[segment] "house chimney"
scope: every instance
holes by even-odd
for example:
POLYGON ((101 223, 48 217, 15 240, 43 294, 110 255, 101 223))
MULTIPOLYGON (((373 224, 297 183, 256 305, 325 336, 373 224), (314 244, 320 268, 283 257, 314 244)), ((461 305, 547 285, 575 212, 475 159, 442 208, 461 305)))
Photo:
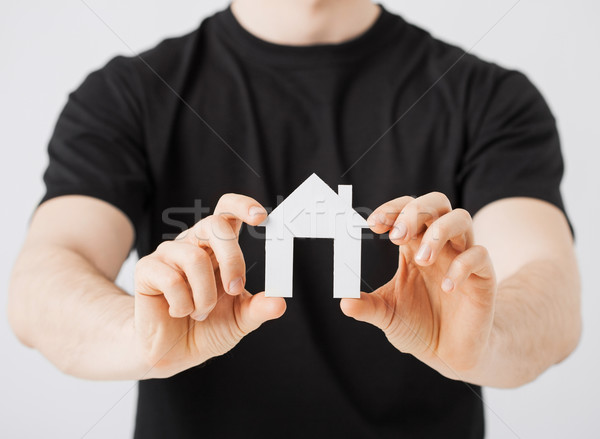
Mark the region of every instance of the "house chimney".
POLYGON ((346 202, 348 206, 352 206, 352 185, 338 185, 338 195, 346 202))

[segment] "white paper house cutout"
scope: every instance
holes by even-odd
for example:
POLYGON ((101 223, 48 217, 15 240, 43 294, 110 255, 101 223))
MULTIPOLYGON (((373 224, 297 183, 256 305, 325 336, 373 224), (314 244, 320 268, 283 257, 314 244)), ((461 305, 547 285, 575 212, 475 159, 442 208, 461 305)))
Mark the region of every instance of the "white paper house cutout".
POLYGON ((265 292, 267 297, 292 297, 293 281, 293 246, 294 238, 332 238, 334 247, 334 276, 333 297, 338 298, 360 298, 361 242, 361 229, 368 227, 366 222, 352 207, 352 185, 339 185, 337 194, 323 181, 316 174, 312 174, 282 202, 260 225, 266 228, 265 292))

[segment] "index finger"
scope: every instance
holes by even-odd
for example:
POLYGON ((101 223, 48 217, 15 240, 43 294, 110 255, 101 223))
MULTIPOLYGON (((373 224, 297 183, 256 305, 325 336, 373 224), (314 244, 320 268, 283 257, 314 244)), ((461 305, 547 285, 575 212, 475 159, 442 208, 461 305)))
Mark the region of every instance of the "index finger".
MULTIPOLYGON (((267 210, 258 202, 250 197, 238 194, 229 193, 222 196, 215 207, 214 216, 222 217, 226 219, 236 234, 238 234, 242 223, 246 223, 250 225, 258 225, 267 217, 267 210)), ((176 239, 185 239, 196 245, 202 240, 201 235, 200 226, 201 220, 189 228, 185 230, 178 235, 176 239)))
POLYGON ((225 217, 237 233, 242 222, 252 225, 258 225, 267 217, 267 210, 258 202, 252 198, 244 195, 229 193, 222 196, 215 207, 214 215, 225 217))
POLYGON ((382 234, 389 231, 394 224, 398 215, 404 207, 414 200, 414 198, 410 196, 404 196, 387 202, 377 207, 369 217, 367 221, 372 231, 378 234, 382 234))

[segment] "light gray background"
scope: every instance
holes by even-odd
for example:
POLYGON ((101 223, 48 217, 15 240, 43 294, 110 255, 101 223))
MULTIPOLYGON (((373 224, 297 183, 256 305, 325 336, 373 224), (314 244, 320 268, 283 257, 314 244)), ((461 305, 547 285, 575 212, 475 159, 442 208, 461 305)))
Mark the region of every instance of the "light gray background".
MULTIPOLYGON (((600 189, 599 155, 600 95, 600 4, 595 0, 522 0, 506 15, 515 0, 407 0, 382 2, 386 7, 433 32, 438 37, 457 44, 489 60, 525 71, 541 89, 558 119, 567 167, 563 188, 567 207, 577 233, 579 258, 583 275, 584 336, 578 349, 569 359, 545 373, 535 382, 516 390, 485 390, 488 438, 598 438, 600 356, 598 352, 600 331, 597 250, 600 189)), ((86 0, 96 15, 81 0, 53 1, 3 1, 0 17, 0 167, 2 198, 2 247, 0 271, 1 285, 7 285, 10 269, 25 234, 28 219, 43 190, 40 177, 46 163, 46 143, 68 92, 78 85, 88 72, 99 67, 113 56, 149 48, 167 36, 179 35, 195 28, 202 18, 228 4, 224 1, 86 0)), ((62 375, 39 354, 18 344, 4 317, 0 322, 1 359, 0 364, 0 437, 49 437, 130 438, 134 420, 136 389, 133 382, 89 382, 62 375)), ((120 284, 131 290, 132 264, 130 260, 120 276, 120 284)), ((1 316, 5 316, 5 297, 0 302, 1 316)))

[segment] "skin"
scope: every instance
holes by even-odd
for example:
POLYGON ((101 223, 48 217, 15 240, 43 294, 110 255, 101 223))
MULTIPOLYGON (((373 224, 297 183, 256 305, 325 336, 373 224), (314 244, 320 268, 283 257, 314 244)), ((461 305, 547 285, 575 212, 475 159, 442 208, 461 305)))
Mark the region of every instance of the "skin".
POLYGON ((89 197, 67 196, 51 200, 40 206, 33 217, 29 233, 13 272, 9 301, 9 321, 23 343, 39 350, 66 373, 89 379, 134 379, 167 377, 229 351, 246 335, 268 320, 282 316, 286 306, 283 298, 265 298, 263 293, 252 295, 244 289, 245 264, 236 238, 242 222, 255 225, 265 220, 266 210, 252 199, 241 195, 227 194, 221 198, 213 215, 206 217, 175 240, 162 243, 153 253, 139 260, 135 270, 135 293, 132 297, 115 286, 114 281, 133 243, 134 230, 125 215, 109 204, 89 197))
MULTIPOLYGON (((256 226, 267 214, 258 202, 242 195, 228 194, 221 198, 214 213, 174 240, 163 244, 136 264, 134 296, 130 296, 113 283, 134 241, 134 229, 124 213, 101 200, 80 196, 64 196, 47 201, 37 209, 11 278, 8 311, 10 324, 21 342, 38 350, 64 372, 87 379, 140 379, 168 377, 231 350, 243 337, 267 321, 283 316, 286 302, 280 298, 266 298, 262 292, 254 295, 245 290, 245 263, 236 238, 242 222, 256 226)), ((473 219, 462 209, 453 209, 444 194, 432 193, 416 199, 402 197, 382 205, 368 218, 374 233, 388 233, 399 248, 398 271, 392 280, 371 293, 362 293, 361 299, 342 299, 341 310, 351 318, 377 326, 398 350, 409 353, 447 377, 489 386, 512 387, 531 381, 550 366, 562 360, 576 347, 581 331, 579 279, 572 240, 565 217, 556 207, 536 199, 514 198, 497 201, 483 208, 473 219), (430 257, 417 259, 422 244, 430 247, 420 254, 430 257)), ((265 40, 292 45, 335 43, 361 34, 375 19, 380 10, 369 1, 355 0, 236 0, 232 9, 243 26, 265 40)))
POLYGON ((510 198, 491 203, 479 212, 473 220, 465 210, 452 208, 446 196, 440 193, 431 193, 418 198, 402 197, 380 206, 368 219, 374 233, 390 232, 390 240, 399 247, 399 269, 391 281, 369 294, 361 293, 361 299, 343 299, 340 306, 345 314, 378 327, 398 350, 409 353, 447 377, 493 387, 515 387, 531 381, 550 366, 564 359, 577 345, 581 330, 579 279, 571 235, 565 217, 559 209, 543 201, 523 198, 510 198))
POLYGON ((231 6, 232 11, 238 21, 248 31, 263 40, 278 44, 297 46, 317 44, 335 44, 355 37, 363 33, 373 24, 380 12, 380 8, 368 0, 234 0, 231 6))
MULTIPOLYGON (((24 344, 38 349, 64 372, 89 379, 138 379, 167 377, 231 350, 241 338, 268 320, 280 317, 286 311, 284 298, 265 298, 263 293, 252 295, 244 289, 245 265, 236 237, 242 222, 255 225, 264 220, 265 212, 258 202, 242 195, 230 194, 223 196, 212 216, 205 218, 175 240, 164 243, 136 264, 134 297, 122 292, 113 282, 133 243, 134 231, 126 216, 114 207, 96 199, 79 196, 58 197, 41 205, 33 217, 29 234, 14 269, 9 294, 9 319, 14 331, 24 344)), ((397 349, 412 354, 445 376, 487 386, 512 387, 529 382, 551 365, 564 359, 575 347, 580 336, 579 284, 571 237, 563 214, 552 205, 533 199, 505 199, 484 207, 472 222, 466 211, 451 208, 444 194, 434 193, 415 199, 406 196, 380 206, 369 218, 373 232, 408 229, 404 238, 391 240, 399 247, 399 267, 396 276, 384 286, 358 299, 342 299, 340 303, 344 314, 379 327, 397 349), (428 260, 417 260, 418 248, 426 243, 432 250, 428 260), (443 288, 446 277, 454 284, 447 292, 443 288), (501 275, 496 278, 494 266, 501 275)))

